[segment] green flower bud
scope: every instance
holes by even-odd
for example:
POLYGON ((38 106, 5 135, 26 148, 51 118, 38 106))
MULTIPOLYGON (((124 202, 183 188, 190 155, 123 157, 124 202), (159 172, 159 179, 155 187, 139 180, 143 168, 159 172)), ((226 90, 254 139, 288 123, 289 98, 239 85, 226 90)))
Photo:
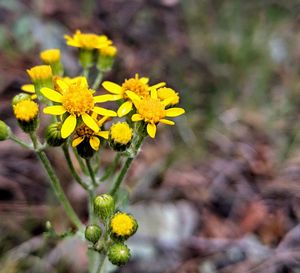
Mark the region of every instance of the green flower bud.
POLYGON ((95 212, 102 220, 106 220, 110 218, 113 214, 115 210, 115 204, 114 200, 112 196, 107 194, 101 194, 103 195, 98 195, 94 200, 94 208, 95 212))
POLYGON ((9 137, 10 133, 10 129, 6 124, 6 123, 1 120, 0 121, 0 141, 6 140, 9 137))
POLYGON ((63 139, 61 136, 61 129, 62 123, 60 122, 56 122, 49 125, 46 131, 45 137, 48 144, 55 147, 62 145, 64 143, 66 139, 63 139))
POLYGON ((89 241, 95 244, 100 238, 102 233, 102 232, 101 228, 97 225, 90 225, 86 227, 85 234, 85 238, 89 241))
POLYGON ((15 105, 19 102, 25 100, 29 100, 31 99, 31 95, 29 94, 24 93, 20 93, 16 95, 15 95, 12 101, 12 105, 14 106, 15 105))
POLYGON ((108 258, 109 260, 112 264, 120 266, 126 264, 130 258, 131 254, 130 253, 130 249, 125 244, 121 243, 116 243, 112 245, 111 245, 108 250, 108 258))
POLYGON ((136 220, 132 215, 122 212, 116 212, 118 213, 114 214, 110 221, 109 225, 111 238, 115 241, 121 241, 121 242, 127 239, 133 235, 137 231, 138 225, 136 220))

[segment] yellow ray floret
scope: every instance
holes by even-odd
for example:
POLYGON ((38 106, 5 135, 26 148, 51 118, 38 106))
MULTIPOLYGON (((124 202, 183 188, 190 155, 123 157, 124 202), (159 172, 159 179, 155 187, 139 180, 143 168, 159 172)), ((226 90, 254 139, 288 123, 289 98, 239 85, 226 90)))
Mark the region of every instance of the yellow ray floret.
POLYGON ((25 84, 21 86, 21 90, 28 93, 32 94, 31 97, 31 99, 36 99, 37 97, 37 95, 35 93, 35 88, 33 84, 25 84))
POLYGON ((156 89, 165 85, 165 83, 160 83, 152 86, 148 86, 149 78, 143 77, 141 79, 137 73, 134 78, 126 79, 121 86, 115 83, 108 81, 104 81, 102 85, 107 91, 113 94, 120 96, 119 100, 120 99, 124 99, 125 101, 119 108, 117 112, 119 117, 123 117, 131 111, 133 107, 132 101, 129 96, 128 98, 126 91, 130 91, 134 93, 138 96, 144 98, 146 98, 150 96, 150 92, 152 89, 156 89))
POLYGON ((176 92, 171 88, 166 87, 162 87, 157 90, 157 95, 159 99, 163 101, 167 100, 169 101, 169 105, 175 105, 179 103, 179 96, 177 92, 176 92))
MULTIPOLYGON (((57 80, 57 83, 60 87, 62 91, 61 93, 51 89, 45 87, 41 89, 41 93, 48 99, 59 104, 50 106, 44 108, 44 113, 48 114, 57 115, 68 114, 62 125, 61 132, 63 138, 67 138, 75 130, 77 122, 77 118, 81 117, 82 121, 91 129, 96 132, 99 132, 99 127, 95 119, 91 117, 92 113, 96 113, 105 116, 116 116, 116 112, 100 107, 94 105, 99 102, 99 96, 93 96, 94 90, 89 89, 87 84, 87 80, 83 77, 79 77, 76 81, 70 82, 62 80, 57 80)), ((100 101, 103 102, 103 98, 100 98, 100 101)))
POLYGON ((42 61, 46 64, 51 64, 59 61, 60 59, 60 50, 58 49, 47 49, 49 50, 45 50, 40 53, 40 57, 42 61))
POLYGON ((108 39, 108 37, 104 35, 99 35, 91 33, 81 33, 81 31, 80 30, 76 30, 75 34, 72 36, 66 35, 64 36, 67 42, 67 45, 84 49, 90 50, 94 49, 98 49, 106 47, 112 44, 112 41, 108 39))
POLYGON ((36 118, 38 114, 38 104, 33 101, 28 99, 29 100, 23 100, 19 102, 15 105, 13 107, 14 114, 17 119, 19 120, 28 122, 36 118))
POLYGON ((176 124, 172 121, 165 119, 167 117, 175 117, 183 114, 186 111, 182 108, 173 108, 165 109, 169 103, 168 99, 161 101, 157 96, 157 92, 154 88, 151 92, 151 96, 147 98, 141 98, 134 93, 130 91, 126 92, 133 102, 137 110, 136 114, 132 115, 132 121, 144 121, 147 125, 147 132, 150 137, 154 138, 156 134, 156 126, 159 122, 170 125, 176 124))

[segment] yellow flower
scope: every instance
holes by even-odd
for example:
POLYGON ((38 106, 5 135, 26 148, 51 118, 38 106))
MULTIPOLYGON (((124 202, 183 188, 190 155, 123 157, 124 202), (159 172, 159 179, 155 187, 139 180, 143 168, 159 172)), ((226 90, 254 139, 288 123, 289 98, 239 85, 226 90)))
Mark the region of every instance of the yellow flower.
POLYGON ((148 84, 149 80, 149 78, 143 77, 141 79, 137 73, 134 78, 126 79, 121 86, 117 84, 109 81, 103 81, 102 85, 107 91, 116 95, 116 99, 114 100, 124 99, 125 101, 119 108, 117 112, 118 116, 122 117, 129 113, 132 109, 133 108, 133 104, 131 98, 127 96, 129 95, 125 92, 130 91, 134 93, 138 96, 144 98, 146 98, 150 96, 150 92, 152 89, 156 89, 165 85, 166 84, 162 82, 150 87, 148 84))
POLYGON ((99 49, 105 47, 106 47, 112 44, 112 41, 108 39, 108 37, 104 35, 99 35, 91 33, 81 33, 81 31, 77 29, 75 33, 72 38, 71 36, 67 35, 64 36, 67 42, 67 45, 84 49, 90 50, 95 49, 99 49))
POLYGON ((39 81, 43 81, 48 80, 52 78, 52 71, 50 66, 48 65, 38 65, 40 66, 35 66, 30 69, 27 69, 27 72, 29 76, 33 82, 39 81))
POLYGON ((62 115, 66 113, 68 114, 62 125, 61 132, 62 138, 66 138, 71 135, 75 128, 77 123, 77 118, 81 117, 83 122, 90 128, 97 133, 99 131, 99 127, 97 123, 91 116, 92 112, 98 114, 105 116, 116 116, 116 112, 100 107, 94 105, 100 102, 106 102, 105 97, 97 96, 93 97, 94 90, 88 89, 87 81, 84 77, 80 77, 75 81, 69 84, 68 81, 62 80, 58 80, 56 82, 62 91, 61 93, 49 88, 42 88, 41 93, 47 98, 52 101, 61 104, 45 107, 43 111, 44 113, 54 115, 62 115))
POLYGON ((135 232, 137 228, 137 223, 135 219, 132 216, 122 212, 117 212, 112 218, 110 222, 110 226, 111 232, 114 237, 118 237, 127 238, 133 235, 135 232))
POLYGON ((31 121, 37 117, 38 113, 38 104, 33 101, 28 99, 29 100, 23 100, 19 102, 15 105, 13 107, 14 114, 17 119, 18 120, 27 122, 31 121))
POLYGON ((109 132, 111 140, 117 143, 124 145, 128 144, 132 138, 133 134, 133 131, 129 126, 127 122, 119 122, 112 125, 109 132))
POLYGON ((51 64, 59 61, 60 59, 60 50, 58 49, 47 49, 49 50, 45 50, 40 53, 40 57, 45 64, 51 64))
MULTIPOLYGON (((108 136, 109 132, 107 131, 102 131, 100 130, 97 132, 88 127, 84 124, 81 124, 76 130, 75 136, 72 143, 72 147, 76 147, 77 146, 85 140, 88 140, 89 144, 92 148, 92 149, 96 151, 98 150, 100 145, 100 141, 99 137, 103 138, 108 139, 108 136)), ((99 128, 101 128, 103 124, 108 118, 109 117, 104 117, 98 121, 96 121, 98 125, 99 128)))
POLYGON ((186 111, 182 108, 173 108, 165 109, 168 104, 169 104, 169 100, 167 99, 163 101, 159 100, 157 94, 157 90, 153 89, 150 97, 142 98, 138 97, 134 92, 128 91, 125 93, 131 98, 137 110, 136 114, 132 115, 132 121, 139 121, 143 120, 147 125, 147 132, 150 137, 154 138, 156 134, 156 126, 159 122, 170 125, 174 125, 176 123, 164 118, 167 117, 175 117, 183 114, 186 111))
POLYGON ((102 56, 115 57, 117 53, 117 48, 115 46, 111 45, 110 46, 104 47, 99 49, 99 52, 101 55, 102 56))
POLYGON ((157 95, 160 100, 165 101, 163 100, 168 100, 169 102, 168 106, 169 105, 175 105, 179 103, 179 97, 178 93, 173 90, 173 89, 166 87, 162 87, 157 90, 157 95))

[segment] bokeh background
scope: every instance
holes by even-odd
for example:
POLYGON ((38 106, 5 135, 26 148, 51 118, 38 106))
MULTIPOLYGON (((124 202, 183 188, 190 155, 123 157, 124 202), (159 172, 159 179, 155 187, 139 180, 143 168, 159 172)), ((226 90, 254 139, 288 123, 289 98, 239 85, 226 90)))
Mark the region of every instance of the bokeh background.
MULTIPOLYGON (((20 91, 20 86, 29 81, 25 70, 40 63, 38 56, 40 50, 57 47, 62 49, 64 65, 71 76, 80 71, 76 58, 76 50, 66 47, 63 35, 72 33, 76 29, 108 35, 118 47, 119 55, 113 70, 105 78, 120 83, 126 78, 132 77, 136 72, 151 78, 151 82, 165 81, 181 94, 181 106, 186 109, 186 115, 176 119, 177 126, 171 128, 161 127, 155 141, 148 139, 126 178, 132 204, 127 209, 137 217, 140 227, 138 233, 129 241, 133 256, 129 264, 119 269, 111 268, 117 272, 172 273, 241 273, 252 272, 279 273, 300 272, 300 149, 299 121, 300 97, 300 4, 298 0, 225 0, 76 0, 22 0, 0 0, 0 118, 6 122, 19 137, 27 138, 16 125, 10 104, 12 97, 20 91)), ((49 219, 58 232, 64 232, 70 225, 52 193, 46 177, 34 154, 7 141, 0 143, 0 273, 31 272, 86 272, 85 245, 78 240, 60 240, 44 237, 45 223, 49 219)), ((71 178, 59 149, 52 149, 48 153, 60 176, 65 190, 82 219, 86 219, 86 196, 71 178)), ((103 151, 102 162, 105 166, 111 159, 110 153, 103 151)))

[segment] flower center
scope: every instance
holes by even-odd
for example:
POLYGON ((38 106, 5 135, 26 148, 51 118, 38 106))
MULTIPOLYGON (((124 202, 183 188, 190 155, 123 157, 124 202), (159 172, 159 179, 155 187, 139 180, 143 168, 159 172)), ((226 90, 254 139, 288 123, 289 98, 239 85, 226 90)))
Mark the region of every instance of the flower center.
POLYGON ((144 118, 145 122, 158 123, 160 119, 164 118, 165 116, 165 108, 164 106, 159 100, 150 98, 145 98, 147 99, 142 99, 142 100, 138 102, 137 107, 138 113, 144 118))
POLYGON ((91 129, 85 125, 83 125, 79 126, 76 130, 76 134, 80 137, 85 137, 90 138, 95 135, 95 132, 91 129))
POLYGON ((132 130, 126 122, 119 122, 117 123, 112 125, 112 127, 110 128, 110 132, 111 138, 116 142, 125 145, 131 140, 132 136, 132 130))
POLYGON ((81 34, 79 37, 81 45, 86 48, 94 48, 94 46, 98 43, 99 39, 99 36, 94 34, 81 34))
POLYGON ((13 110, 15 115, 18 120, 26 121, 30 121, 35 118, 38 114, 38 105, 34 102, 30 100, 24 100, 19 102, 14 106, 13 110))
POLYGON ((135 78, 130 78, 132 79, 125 80, 125 81, 122 85, 122 90, 124 94, 124 97, 127 98, 127 95, 124 93, 127 91, 131 91, 135 93, 139 96, 144 98, 149 97, 150 93, 149 95, 148 85, 145 84, 140 81, 139 79, 135 78))
POLYGON ((127 215, 123 213, 120 213, 113 217, 111 224, 112 231, 118 235, 124 236, 129 235, 131 234, 134 227, 134 224, 131 218, 127 215))
POLYGON ((73 114, 78 116, 92 110, 94 106, 94 102, 92 92, 87 88, 85 88, 76 84, 71 84, 73 85, 70 85, 68 90, 66 90, 63 94, 62 104, 68 113, 73 114))

